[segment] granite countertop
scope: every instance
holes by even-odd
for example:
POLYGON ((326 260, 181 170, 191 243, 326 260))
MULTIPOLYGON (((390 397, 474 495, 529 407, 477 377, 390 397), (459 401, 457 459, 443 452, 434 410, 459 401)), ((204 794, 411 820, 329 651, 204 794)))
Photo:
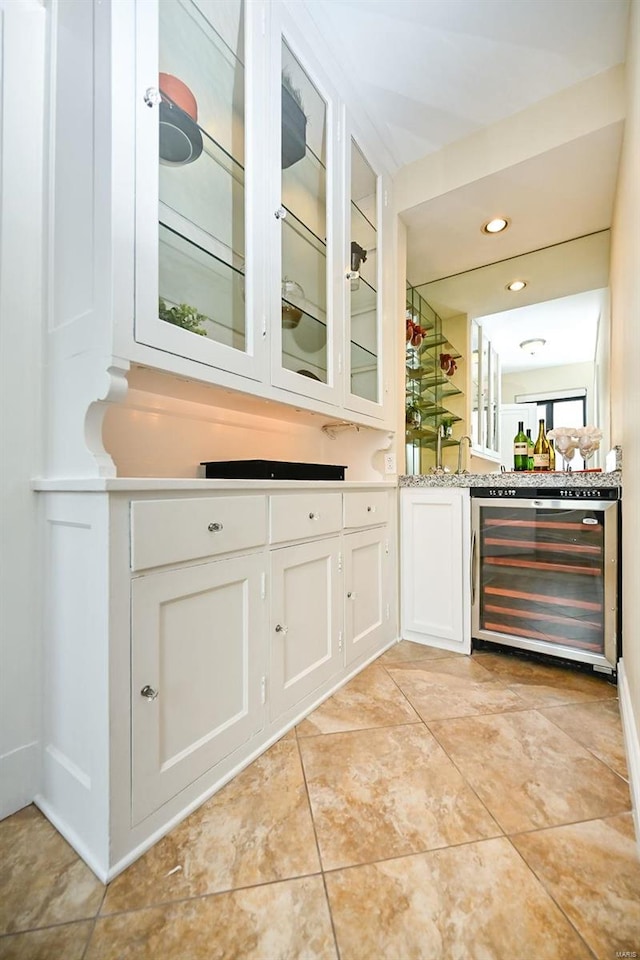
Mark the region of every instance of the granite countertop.
POLYGON ((609 472, 585 472, 567 473, 563 472, 543 473, 516 472, 473 474, 453 474, 403 475, 399 477, 399 487, 477 487, 481 486, 508 487, 594 488, 622 487, 622 470, 614 470, 609 472))

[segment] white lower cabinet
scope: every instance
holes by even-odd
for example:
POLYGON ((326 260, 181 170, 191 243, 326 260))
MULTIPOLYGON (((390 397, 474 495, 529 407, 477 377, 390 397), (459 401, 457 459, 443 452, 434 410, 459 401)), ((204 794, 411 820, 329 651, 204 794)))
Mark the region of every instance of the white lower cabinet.
POLYGON ((470 517, 468 489, 442 488, 406 488, 401 491, 401 634, 404 639, 469 654, 471 647, 471 628, 470 517))
POLYGON ((341 538, 335 537, 271 551, 271 594, 269 696, 271 721, 276 719, 338 674, 342 666, 343 631, 342 622, 342 589, 343 577, 340 558, 341 538))
POLYGON ((224 485, 222 489, 182 488, 47 492, 44 506, 47 567, 45 645, 51 682, 45 686, 42 788, 36 802, 103 881, 110 880, 398 636, 395 609, 395 529, 393 492, 372 486, 264 485, 257 483, 248 489, 224 485))
POLYGON ((261 554, 216 561, 157 573, 133 579, 131 593, 132 640, 131 645, 132 822, 136 824, 262 729, 261 681, 264 674, 263 639, 264 602, 261 598, 264 562, 261 554))
POLYGON ((345 649, 346 663, 350 664, 383 643, 388 630, 388 621, 390 614, 390 600, 389 593, 392 583, 390 576, 390 549, 387 526, 349 534, 344 539, 345 571, 345 649))

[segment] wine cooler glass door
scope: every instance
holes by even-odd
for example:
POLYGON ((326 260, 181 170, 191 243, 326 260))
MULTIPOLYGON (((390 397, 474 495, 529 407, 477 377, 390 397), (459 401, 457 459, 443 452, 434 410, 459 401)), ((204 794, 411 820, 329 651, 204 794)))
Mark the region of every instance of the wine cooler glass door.
POLYGON ((617 502, 604 503, 518 500, 507 505, 480 499, 473 501, 475 587, 472 636, 615 669, 617 650, 617 502))

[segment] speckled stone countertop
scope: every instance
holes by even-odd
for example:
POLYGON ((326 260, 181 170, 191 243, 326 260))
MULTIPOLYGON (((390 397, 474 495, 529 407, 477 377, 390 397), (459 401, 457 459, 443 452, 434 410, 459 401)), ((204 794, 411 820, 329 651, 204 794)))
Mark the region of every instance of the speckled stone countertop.
POLYGON ((498 472, 479 474, 453 474, 403 475, 399 477, 399 487, 476 487, 481 486, 508 487, 595 488, 622 487, 622 470, 615 470, 610 472, 592 473, 572 473, 558 472, 548 473, 508 472, 502 473, 498 472))

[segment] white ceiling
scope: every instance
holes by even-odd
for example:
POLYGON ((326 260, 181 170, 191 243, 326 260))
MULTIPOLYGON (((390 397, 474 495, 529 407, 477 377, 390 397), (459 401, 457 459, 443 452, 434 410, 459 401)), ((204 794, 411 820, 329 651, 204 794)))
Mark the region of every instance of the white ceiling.
POLYGON ((503 372, 515 372, 574 363, 591 362, 594 358, 599 317, 607 296, 607 290, 593 290, 564 298, 531 305, 482 318, 482 325, 499 356, 503 372), (520 349, 520 343, 534 337, 546 340, 545 346, 532 356, 520 349))
POLYGON ((366 112, 377 127, 397 168, 426 155, 623 61, 629 0, 305 0, 306 8, 345 68, 366 112))
MULTIPOLYGON (((609 237, 623 124, 612 122, 591 133, 429 201, 402 212, 407 228, 407 276, 443 318, 462 313, 486 319, 507 370, 593 360, 597 322, 608 281, 609 237), (488 218, 501 215, 511 218, 506 233, 489 237, 480 231, 488 218), (549 341, 543 353, 529 359, 518 348, 520 341, 539 336, 549 341), (504 289, 517 276, 527 281, 527 288, 515 296, 504 289)), ((624 62, 629 0, 303 0, 319 28, 345 69, 396 170, 624 62)))

